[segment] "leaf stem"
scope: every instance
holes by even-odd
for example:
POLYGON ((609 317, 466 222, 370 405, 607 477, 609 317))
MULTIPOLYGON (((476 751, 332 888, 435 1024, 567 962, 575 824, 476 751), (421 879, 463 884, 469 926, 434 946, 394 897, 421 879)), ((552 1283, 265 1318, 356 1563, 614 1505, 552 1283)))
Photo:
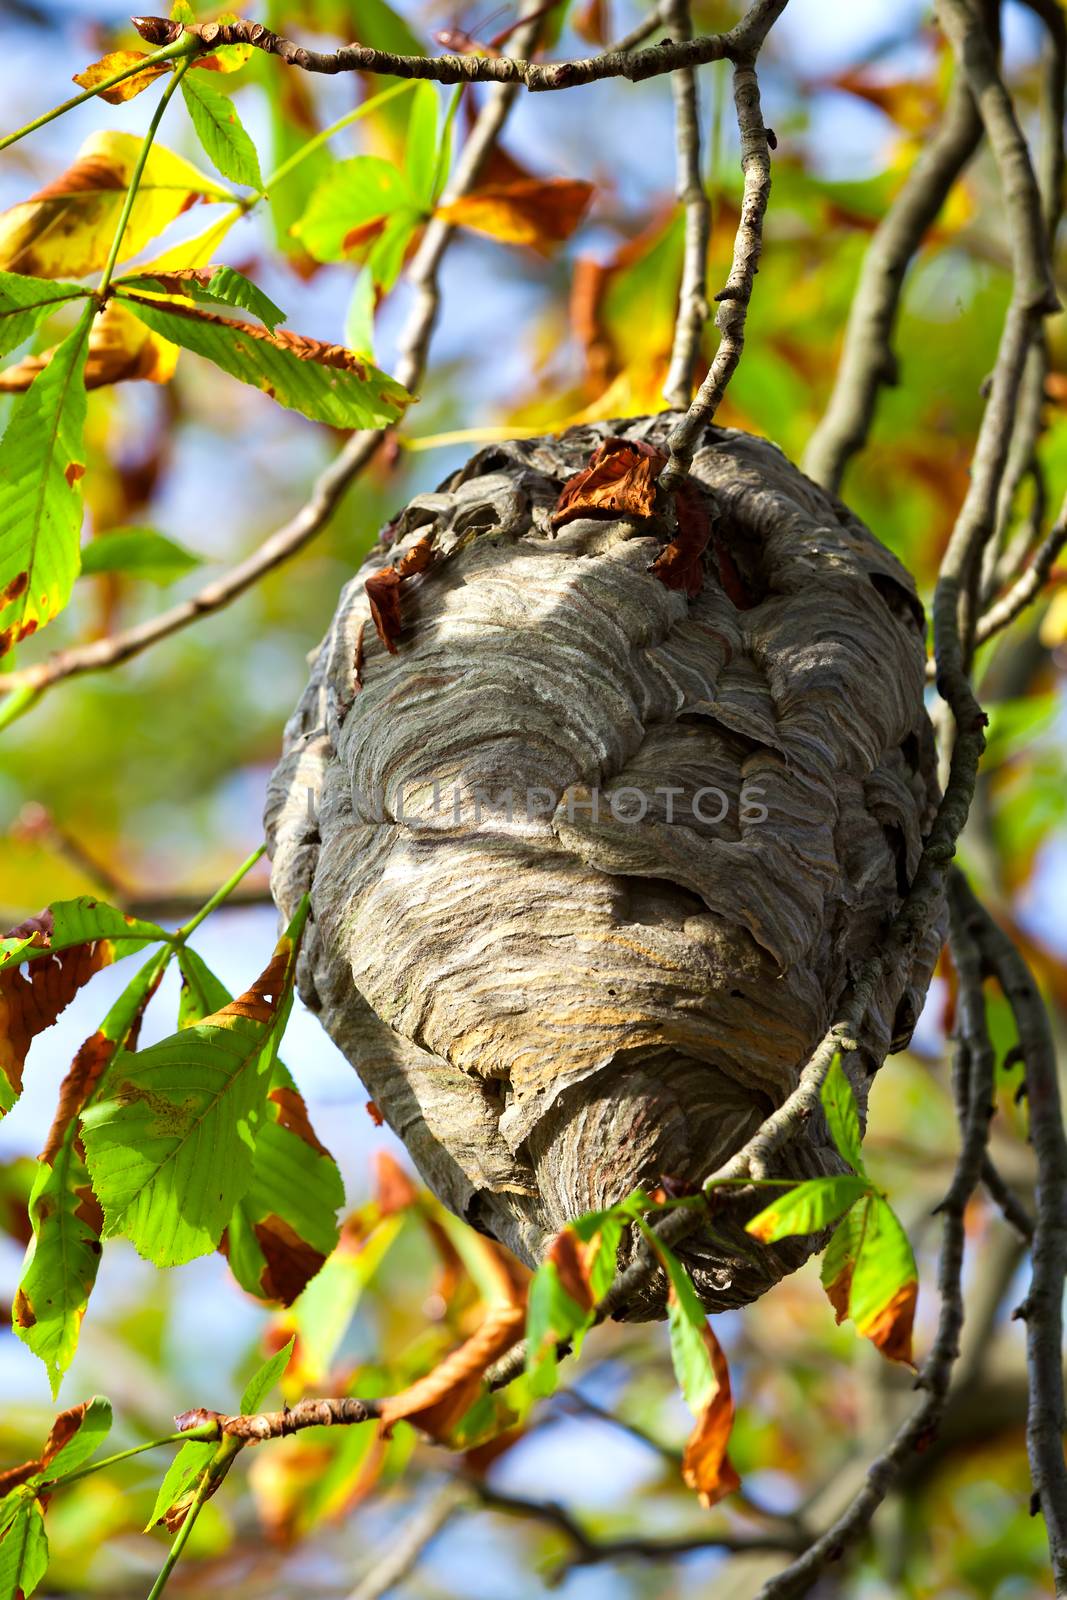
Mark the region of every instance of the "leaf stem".
MULTIPOLYGON (((147 1600, 157 1600, 162 1593, 184 1549, 202 1507, 223 1481, 246 1442, 243 1438, 228 1435, 222 1439, 215 1454, 205 1468, 192 1502, 147 1600)), ((185 1438, 195 1438, 202 1435, 203 1429, 186 1432, 185 1438)), ((215 1424, 205 1424, 211 1428, 215 1424)))
POLYGON ((192 53, 187 53, 175 68, 172 76, 161 95, 143 140, 130 178, 115 234, 97 292, 98 301, 102 304, 109 290, 136 196, 156 133, 166 109, 182 78, 192 64, 192 53))
POLYGON ((376 95, 313 136, 282 162, 264 181, 263 194, 286 177, 308 156, 321 147, 339 132, 374 112, 387 102, 406 92, 412 91, 416 85, 413 81, 396 84, 376 95))
POLYGON ((7 148, 71 110, 150 67, 161 63, 184 58, 190 58, 198 52, 198 47, 186 37, 145 56, 132 65, 116 73, 90 88, 49 110, 17 130, 0 138, 0 151, 7 148))
POLYGON ((115 1464, 149 1450, 175 1443, 184 1443, 190 1439, 207 1441, 215 1437, 214 1423, 206 1423, 199 1428, 174 1433, 134 1446, 87 1464, 75 1470, 47 1482, 49 1492, 62 1488, 115 1464))
POLYGON ((261 843, 257 848, 212 895, 192 918, 180 927, 172 937, 174 945, 183 945, 195 929, 227 898, 262 857, 266 849, 266 843, 261 843))
POLYGON ((431 191, 432 204, 436 206, 447 182, 451 153, 451 136, 453 124, 466 86, 458 83, 454 88, 444 120, 437 153, 431 191))

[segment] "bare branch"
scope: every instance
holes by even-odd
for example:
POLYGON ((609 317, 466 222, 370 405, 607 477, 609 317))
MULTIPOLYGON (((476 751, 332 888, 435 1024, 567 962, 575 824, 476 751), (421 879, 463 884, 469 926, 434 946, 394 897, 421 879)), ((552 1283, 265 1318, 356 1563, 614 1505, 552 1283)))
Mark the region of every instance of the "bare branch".
POLYGON ((786 1527, 767 1533, 735 1533, 725 1530, 663 1539, 632 1537, 600 1541, 591 1538, 577 1518, 558 1502, 530 1500, 498 1490, 481 1481, 466 1480, 485 1508, 541 1521, 566 1537, 574 1547, 574 1554, 562 1565, 561 1574, 578 1567, 621 1560, 664 1561, 701 1550, 717 1550, 729 1552, 790 1551, 798 1548, 799 1536, 796 1531, 786 1527))
POLYGON ((1025 1300, 1015 1313, 1026 1322, 1029 1393, 1027 1442, 1035 1504, 1045 1518, 1057 1592, 1067 1592, 1067 1465, 1064 1458, 1063 1299, 1067 1270, 1067 1147, 1054 1046, 1046 1011, 1035 982, 1020 952, 961 878, 957 890, 988 966, 995 974, 1012 1010, 1025 1065, 1031 1141, 1037 1166, 1036 1211, 1030 1284, 1025 1300))
MULTIPOLYGON (((746 60, 758 49, 770 25, 783 8, 786 0, 758 0, 731 31, 674 42, 665 40, 648 49, 617 48, 594 57, 542 64, 521 57, 448 54, 436 57, 396 54, 353 43, 331 52, 315 51, 274 33, 262 24, 248 20, 184 25, 184 33, 197 37, 204 52, 232 43, 249 44, 303 71, 328 75, 357 71, 450 84, 480 82, 521 85, 532 92, 557 91, 620 76, 635 82, 720 59, 746 60)), ((183 25, 158 17, 131 18, 140 35, 151 43, 171 43, 181 36, 183 25)))
POLYGON ((867 441, 881 387, 897 383, 897 362, 891 343, 906 272, 949 193, 979 145, 982 125, 971 91, 961 72, 954 81, 940 130, 921 153, 895 201, 872 235, 850 310, 834 386, 827 409, 809 441, 803 461, 804 470, 821 486, 838 493, 846 465, 867 441))
POLYGON ((793 1563, 763 1585, 757 1600, 794 1600, 805 1593, 829 1564, 866 1532, 879 1506, 899 1481, 916 1452, 935 1434, 946 1407, 964 1319, 962 1276, 965 1243, 964 1210, 981 1177, 987 1147, 995 1060, 985 1023, 981 955, 967 925, 955 878, 950 898, 953 955, 960 981, 960 1036, 957 1055, 957 1088, 962 1114, 962 1141, 950 1187, 937 1211, 945 1218, 939 1273, 941 1307, 934 1341, 916 1384, 925 1391, 923 1399, 897 1431, 887 1448, 872 1462, 863 1485, 839 1518, 793 1563))
POLYGON ((462 1479, 449 1479, 437 1492, 418 1508, 409 1520, 398 1530, 385 1554, 373 1565, 348 1596, 348 1600, 379 1600, 409 1575, 429 1547, 456 1513, 472 1503, 471 1491, 462 1479))
MULTIPOLYGON (((699 94, 695 69, 686 68, 672 75, 677 147, 677 199, 685 207, 685 241, 683 267, 671 360, 663 394, 672 409, 685 410, 692 396, 692 380, 703 330, 709 314, 706 296, 706 271, 711 219, 711 210, 701 171, 699 94)), ((667 19, 674 38, 687 39, 692 35, 688 0, 667 0, 667 19)))
POLYGON ((762 246, 762 229, 771 186, 770 142, 763 122, 756 69, 751 61, 735 64, 733 80, 735 105, 741 140, 741 163, 744 175, 743 195, 730 275, 724 288, 715 297, 720 307, 715 319, 721 338, 708 374, 687 412, 668 439, 670 457, 658 481, 666 492, 678 486, 688 471, 697 442, 704 428, 712 421, 742 354, 747 313, 762 246))

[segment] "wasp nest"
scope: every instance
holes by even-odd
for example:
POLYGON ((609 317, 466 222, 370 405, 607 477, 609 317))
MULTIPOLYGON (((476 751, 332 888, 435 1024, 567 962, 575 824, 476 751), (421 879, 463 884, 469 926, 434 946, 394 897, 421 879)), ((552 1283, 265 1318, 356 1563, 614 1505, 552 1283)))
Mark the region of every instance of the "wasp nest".
MULTIPOLYGON (((683 492, 660 506, 654 482, 673 417, 668 414, 491 447, 401 513, 345 590, 286 736, 267 806, 275 898, 287 916, 307 889, 314 909, 301 962, 301 990, 442 1202, 533 1264, 566 1221, 661 1180, 695 1185, 741 1146, 791 1090, 860 962, 877 948, 912 879, 937 798, 932 733, 924 708, 924 618, 909 574, 840 502, 819 490, 765 440, 709 427, 683 492)), ((709 1310, 747 1303, 806 1258, 813 1240, 758 1246, 731 1207, 681 1249, 709 1310)), ((888 1049, 906 1043, 941 941, 934 924, 921 948, 884 977, 847 1068, 860 1101, 888 1049)), ((820 1116, 778 1158, 781 1175, 810 1176, 842 1169, 820 1116)), ((625 1310, 634 1319, 662 1314, 663 1282, 625 1310)))

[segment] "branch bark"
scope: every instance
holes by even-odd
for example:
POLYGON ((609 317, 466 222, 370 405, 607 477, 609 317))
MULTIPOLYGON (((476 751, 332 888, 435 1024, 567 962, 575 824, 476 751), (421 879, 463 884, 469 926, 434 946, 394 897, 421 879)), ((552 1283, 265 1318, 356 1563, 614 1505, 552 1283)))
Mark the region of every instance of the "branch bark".
MULTIPOLYGON (((701 173, 700 112, 696 70, 687 67, 672 75, 677 151, 677 199, 685 209, 685 241, 683 267, 671 360, 663 394, 671 409, 686 410, 692 396, 692 380, 703 330, 709 314, 706 296, 707 255, 710 235, 711 209, 701 173)), ((692 36, 688 0, 668 0, 667 20, 674 38, 683 40, 692 36)))

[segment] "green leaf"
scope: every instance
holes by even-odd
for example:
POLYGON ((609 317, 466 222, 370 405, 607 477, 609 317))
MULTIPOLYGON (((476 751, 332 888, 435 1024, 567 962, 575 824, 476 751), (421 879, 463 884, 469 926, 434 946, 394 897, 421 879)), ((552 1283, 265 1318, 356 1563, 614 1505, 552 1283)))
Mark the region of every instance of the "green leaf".
POLYGON ((105 1213, 104 1236, 123 1233, 147 1259, 161 1266, 176 1265, 216 1248, 231 1212, 251 1182, 256 1129, 268 1091, 274 1031, 283 1025, 291 1000, 297 948, 307 909, 305 903, 280 941, 269 966, 249 991, 225 1008, 143 1052, 119 1054, 108 1071, 97 1102, 83 1113, 83 1139, 93 1186, 105 1213))
POLYGON ((146 942, 167 940, 170 936, 157 924, 126 914, 96 897, 82 896, 70 900, 53 902, 37 920, 41 931, 31 936, 29 949, 25 939, 20 938, 0 954, 0 973, 39 952, 42 956, 103 939, 112 942, 114 959, 120 959, 146 942))
POLYGON ((860 1123, 858 1110, 852 1086, 844 1069, 840 1053, 836 1053, 821 1089, 821 1103, 835 1145, 839 1153, 858 1175, 863 1176, 865 1172, 862 1156, 860 1123))
POLYGON ((217 1450, 217 1442, 189 1440, 183 1444, 173 1459, 161 1484, 145 1531, 149 1531, 164 1519, 170 1509, 187 1498, 211 1462, 217 1450))
POLYGON ((240 185, 262 190, 263 182, 257 153, 250 137, 241 122, 231 99, 208 82, 204 75, 187 73, 182 79, 181 89, 198 138, 210 161, 223 176, 240 185))
POLYGON ((15 1491, 4 1504, 0 1529, 0 1600, 16 1600, 20 1596, 28 1597, 38 1586, 46 1573, 48 1562, 48 1544, 41 1503, 31 1488, 24 1486, 15 1491))
POLYGON ((285 1345, 263 1363, 249 1381, 241 1397, 240 1410, 242 1415, 256 1414, 262 1408, 262 1401, 283 1375, 291 1357, 296 1337, 294 1333, 285 1345))
POLYGON ((353 352, 370 360, 374 360, 374 325, 376 305, 376 296, 373 273, 365 267, 357 275, 346 315, 344 334, 346 344, 353 352))
POLYGON ((185 944, 178 952, 178 962, 181 975, 181 988, 179 998, 178 1027, 182 1029, 200 1022, 206 1017, 230 1004, 233 996, 193 948, 185 944))
POLYGON ((859 1334, 871 1340, 886 1357, 911 1365, 913 1324, 918 1285, 916 1264, 908 1236, 885 1198, 872 1194, 846 1217, 832 1236, 823 1261, 821 1279, 839 1321, 850 1315, 859 1334))
POLYGON ((808 1180, 787 1191, 754 1217, 746 1226, 746 1230, 766 1244, 788 1236, 809 1234, 822 1230, 869 1192, 869 1183, 864 1177, 838 1176, 808 1180))
POLYGON ((88 1404, 77 1429, 48 1462, 45 1475, 47 1482, 51 1482, 75 1472, 92 1457, 111 1431, 112 1423, 112 1408, 109 1400, 102 1396, 94 1396, 88 1404))
POLYGON ((431 207, 434 199, 433 190, 438 150, 438 90, 433 82, 423 81, 417 84, 413 92, 404 153, 404 167, 411 193, 420 204, 427 208, 431 207))
MULTIPOLYGON (((242 1288, 259 1298, 288 1305, 297 1299, 336 1247, 339 1233, 336 1214, 344 1202, 344 1185, 334 1159, 314 1136, 303 1100, 290 1073, 275 1054, 266 1104, 255 1130, 252 1178, 227 1225, 223 1248, 231 1271, 242 1288)), ((230 1002, 229 993, 195 951, 183 946, 178 957, 183 976, 179 1006, 179 1027, 187 1027, 230 1002)))
POLYGON ((87 291, 79 285, 61 282, 54 282, 7 272, 0 272, 0 355, 6 355, 29 336, 43 319, 58 305, 68 301, 85 297, 87 291))
POLYGON ((299 1337, 301 1369, 310 1385, 325 1380, 340 1348, 362 1294, 402 1231, 405 1223, 405 1213, 396 1213, 384 1219, 366 1235, 357 1227, 343 1229, 340 1243, 325 1265, 296 1301, 286 1317, 284 1326, 294 1328, 299 1337))
POLYGON ((254 315, 272 332, 278 324, 285 321, 287 314, 254 283, 234 268, 227 266, 219 266, 201 293, 204 297, 247 310, 254 315))
POLYGON ((67 604, 78 571, 80 535, 83 512, 79 480, 84 472, 84 429, 86 410, 84 371, 92 313, 88 310, 26 391, 16 397, 0 447, 0 658, 20 639, 46 625, 67 604))
POLYGON ((668 1317, 673 1365, 680 1389, 690 1409, 699 1417, 719 1388, 705 1336, 707 1317, 688 1272, 671 1250, 658 1238, 647 1224, 641 1223, 642 1231, 662 1263, 668 1278, 671 1292, 668 1297, 668 1317))
POLYGON ((81 575, 93 576, 105 573, 120 573, 164 586, 168 585, 201 565, 201 558, 155 530, 148 528, 123 528, 110 531, 94 539, 81 550, 81 575))
POLYGON ((546 1261, 536 1272, 529 1286, 526 1330, 527 1346, 527 1373, 531 1381, 533 1393, 543 1397, 553 1392, 556 1386, 558 1362, 556 1349, 561 1340, 572 1339, 579 1341, 591 1323, 593 1313, 582 1308, 565 1289, 556 1266, 552 1261, 546 1261))
POLYGON ((77 1348, 80 1328, 98 1270, 101 1253, 99 1211, 79 1149, 78 1112, 93 1093, 102 1072, 139 1021, 163 971, 163 959, 156 953, 141 969, 112 1006, 98 1030, 81 1046, 60 1092, 59 1109, 38 1167, 28 1206, 33 1238, 14 1300, 12 1325, 17 1336, 45 1365, 54 1396, 77 1348))
POLYGON ((152 330, 208 359, 238 379, 267 392, 281 404, 339 428, 376 428, 398 420, 410 398, 402 387, 373 366, 363 363, 343 349, 281 331, 275 335, 247 323, 237 323, 192 307, 154 303, 123 294, 122 298, 152 330))
MULTIPOLYGON (((868 1205, 868 1214, 861 1247, 853 1269, 849 1307, 849 1312, 859 1333, 871 1339, 884 1351, 891 1331, 886 1324, 894 1321, 894 1303, 911 1298, 913 1311, 914 1296, 911 1292, 917 1287, 917 1269, 911 1245, 906 1232, 888 1202, 880 1196, 872 1196, 868 1205)), ((910 1359, 910 1316, 906 1359, 910 1359)))
POLYGON ((151 294, 180 294, 198 303, 230 306, 248 310, 273 332, 277 324, 286 320, 286 314, 254 283, 232 267, 220 266, 213 269, 177 269, 141 272, 128 275, 118 280, 116 288, 146 291, 151 294))
POLYGON ((422 218, 419 202, 406 173, 382 157, 366 155, 338 163, 316 188, 305 213, 291 231, 317 260, 328 261, 354 259, 380 235, 388 219, 400 217, 409 230, 422 218))

